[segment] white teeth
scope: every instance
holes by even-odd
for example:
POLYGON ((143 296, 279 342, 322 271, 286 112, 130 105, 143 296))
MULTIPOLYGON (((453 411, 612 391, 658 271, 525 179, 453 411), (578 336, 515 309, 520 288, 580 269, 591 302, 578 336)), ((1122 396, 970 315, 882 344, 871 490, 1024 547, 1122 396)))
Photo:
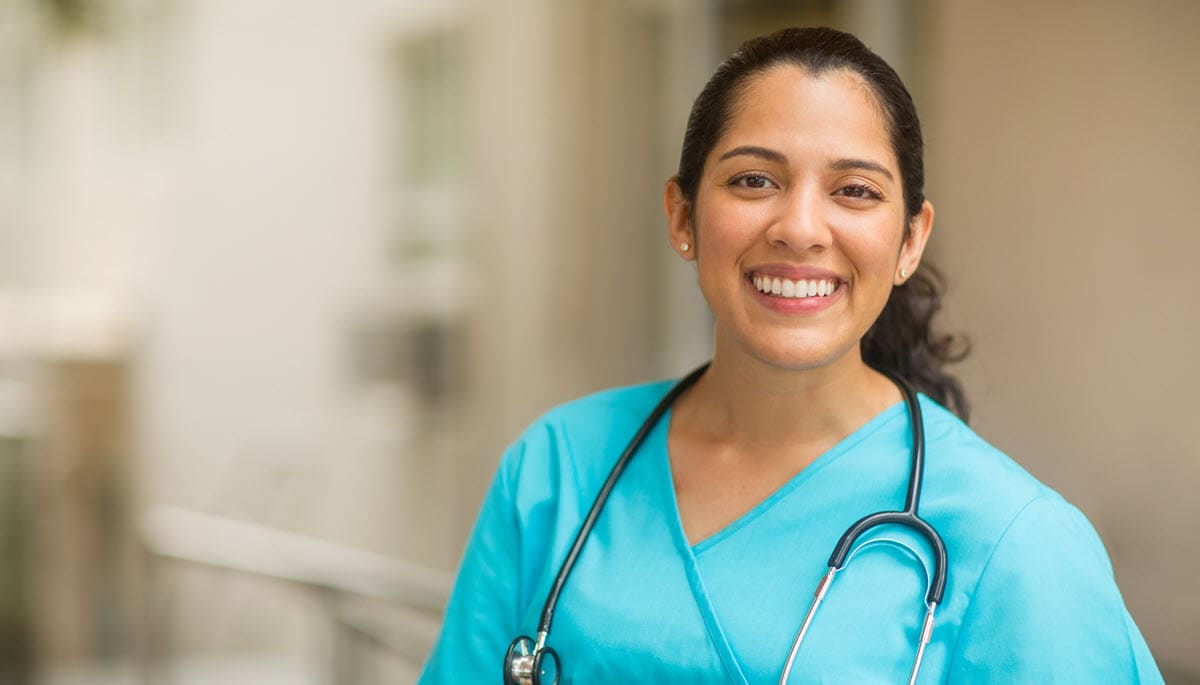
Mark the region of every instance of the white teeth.
POLYGON ((838 282, 834 280, 816 280, 802 279, 794 281, 789 279, 753 274, 752 281, 755 288, 761 292, 786 298, 825 297, 833 294, 838 289, 838 282))

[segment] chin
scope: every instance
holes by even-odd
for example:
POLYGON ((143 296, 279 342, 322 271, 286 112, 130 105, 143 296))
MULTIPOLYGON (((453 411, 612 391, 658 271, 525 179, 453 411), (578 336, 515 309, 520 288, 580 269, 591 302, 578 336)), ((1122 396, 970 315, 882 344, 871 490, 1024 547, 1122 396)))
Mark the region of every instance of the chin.
POLYGON ((756 350, 753 356, 766 365, 789 371, 804 371, 829 367, 847 359, 851 349, 840 348, 834 349, 827 345, 821 346, 799 345, 792 344, 775 346, 765 349, 756 350))
POLYGON ((751 335, 740 335, 736 331, 717 326, 716 352, 723 357, 745 357, 767 366, 790 371, 803 371, 831 367, 856 359, 861 360, 860 339, 854 335, 854 331, 844 330, 836 326, 804 329, 788 328, 755 327, 743 330, 751 335))

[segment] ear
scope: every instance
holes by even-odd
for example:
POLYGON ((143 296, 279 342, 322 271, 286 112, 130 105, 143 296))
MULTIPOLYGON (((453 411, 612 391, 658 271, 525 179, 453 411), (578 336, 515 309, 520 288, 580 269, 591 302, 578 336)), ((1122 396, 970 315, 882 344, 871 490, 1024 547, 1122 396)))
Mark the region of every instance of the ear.
POLYGON ((934 219, 934 209, 931 203, 926 199, 917 215, 910 222, 907 235, 902 245, 894 279, 894 284, 898 286, 902 284, 916 272, 931 233, 934 219))
POLYGON ((695 258, 696 248, 694 233, 692 226, 692 208, 684 196, 676 176, 667 181, 664 192, 664 204, 668 225, 669 238, 672 248, 681 258, 690 261, 695 258))

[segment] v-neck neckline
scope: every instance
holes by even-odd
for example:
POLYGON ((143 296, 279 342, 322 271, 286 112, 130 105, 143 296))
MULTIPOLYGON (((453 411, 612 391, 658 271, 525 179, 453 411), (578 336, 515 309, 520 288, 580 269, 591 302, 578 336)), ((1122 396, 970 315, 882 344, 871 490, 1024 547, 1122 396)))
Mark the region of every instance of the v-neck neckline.
POLYGON ((660 421, 663 425, 661 450, 655 450, 659 457, 663 479, 666 483, 675 526, 683 536, 684 543, 698 555, 733 535, 751 523, 842 456, 864 441, 893 419, 903 414, 906 404, 901 400, 889 406, 843 438, 755 505, 735 518, 718 530, 694 543, 689 542, 683 525, 674 483, 674 474, 671 466, 669 432, 672 410, 668 409, 660 421))
POLYGON ((693 545, 688 541, 679 510, 669 452, 669 429, 672 412, 669 407, 651 436, 659 494, 666 506, 673 542, 682 560, 694 600, 703 617, 706 629, 733 685, 748 685, 748 681, 716 613, 716 609, 705 586, 700 572, 698 556, 747 527, 769 510, 842 456, 866 440, 891 421, 903 415, 905 404, 901 401, 888 407, 833 446, 762 501, 718 531, 693 545))

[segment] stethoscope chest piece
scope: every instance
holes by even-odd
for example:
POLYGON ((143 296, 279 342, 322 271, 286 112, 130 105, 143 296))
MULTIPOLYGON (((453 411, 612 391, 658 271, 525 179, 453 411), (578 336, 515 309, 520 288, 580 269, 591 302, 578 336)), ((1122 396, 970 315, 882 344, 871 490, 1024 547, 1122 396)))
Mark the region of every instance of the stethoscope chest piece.
POLYGON ((524 635, 515 639, 509 646, 504 663, 504 685, 558 685, 560 672, 558 657, 553 648, 542 646, 539 650, 531 638, 524 635))

